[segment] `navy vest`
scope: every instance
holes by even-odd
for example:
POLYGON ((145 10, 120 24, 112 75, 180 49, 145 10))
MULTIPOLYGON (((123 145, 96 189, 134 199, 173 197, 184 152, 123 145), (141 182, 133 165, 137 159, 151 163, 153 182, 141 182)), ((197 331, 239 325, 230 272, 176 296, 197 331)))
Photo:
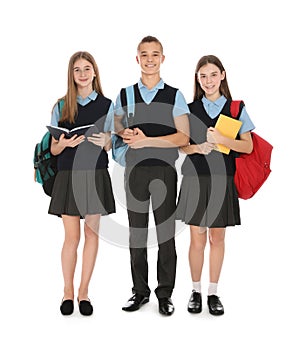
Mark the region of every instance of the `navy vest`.
MULTIPOLYGON (((58 170, 85 170, 102 169, 108 167, 108 156, 106 151, 100 147, 93 144, 86 140, 74 148, 68 147, 58 156, 58 170)), ((104 125, 109 108, 112 101, 103 96, 99 95, 94 101, 90 101, 87 105, 83 106, 78 103, 78 113, 74 124, 65 121, 57 123, 59 126, 71 129, 75 127, 91 124, 95 124, 96 125, 87 131, 86 136, 90 135, 94 133, 104 132, 104 125)))
MULTIPOLYGON (((217 151, 212 151, 209 155, 195 154, 187 155, 182 165, 182 175, 202 175, 221 174, 234 175, 235 169, 235 158, 239 155, 230 149, 230 153, 227 155, 217 151)), ((191 114, 189 115, 190 129, 190 144, 200 144, 206 142, 206 135, 208 127, 214 127, 218 119, 218 116, 213 119, 211 119, 205 110, 201 99, 188 104, 191 114)), ((230 100, 227 100, 220 114, 226 115, 232 117, 230 110, 230 100)), ((242 104, 239 113, 236 119, 239 119, 243 105, 242 104)))
MULTIPOLYGON (((177 89, 165 84, 163 89, 159 89, 152 102, 148 105, 143 101, 139 91, 138 84, 134 84, 135 107, 135 111, 133 121, 131 128, 138 127, 149 137, 166 136, 177 132, 174 121, 173 110, 177 89)), ((130 166, 164 166, 169 165, 174 166, 175 162, 178 157, 178 148, 164 148, 146 147, 148 148, 136 149, 129 148, 126 154, 126 163, 130 166)), ((121 89, 121 101, 123 108, 127 105, 125 89, 121 89)))

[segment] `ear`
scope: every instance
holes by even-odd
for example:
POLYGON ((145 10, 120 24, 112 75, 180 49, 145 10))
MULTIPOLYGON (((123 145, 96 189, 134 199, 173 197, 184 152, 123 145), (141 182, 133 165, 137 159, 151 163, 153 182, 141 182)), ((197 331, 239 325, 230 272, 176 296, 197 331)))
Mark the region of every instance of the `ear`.
POLYGON ((163 55, 161 55, 161 60, 160 60, 162 64, 164 62, 165 58, 165 56, 163 55))
POLYGON ((221 74, 221 80, 224 80, 226 75, 225 69, 221 74))
POLYGON ((136 55, 136 60, 138 64, 140 64, 139 59, 138 55, 137 57, 136 55))

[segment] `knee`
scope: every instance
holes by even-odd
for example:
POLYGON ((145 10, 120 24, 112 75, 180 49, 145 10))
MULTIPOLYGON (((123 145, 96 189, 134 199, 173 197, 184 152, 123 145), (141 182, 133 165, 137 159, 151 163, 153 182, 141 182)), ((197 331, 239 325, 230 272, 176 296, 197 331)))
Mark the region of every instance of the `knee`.
POLYGON ((84 228, 85 236, 86 238, 90 236, 90 237, 94 237, 92 233, 93 233, 96 235, 98 235, 100 226, 100 215, 96 214, 98 215, 86 215, 84 224, 84 228))
POLYGON ((209 241, 211 246, 220 246, 224 245, 225 237, 225 229, 219 229, 217 230, 211 230, 209 236, 209 241))
POLYGON ((93 240, 98 240, 98 236, 97 232, 93 231, 95 230, 93 229, 88 225, 86 223, 84 229, 85 239, 91 239, 89 240, 95 239, 93 240))
POLYGON ((193 236, 190 243, 190 248, 198 253, 202 253, 205 249, 206 244, 207 240, 206 232, 200 233, 202 234, 198 233, 197 236, 198 237, 193 236))
POLYGON ((200 253, 204 251, 205 250, 206 242, 207 241, 198 241, 192 240, 190 246, 190 248, 200 253))
POLYGON ((129 242, 130 249, 131 248, 136 249, 145 248, 147 247, 148 235, 148 229, 146 228, 136 228, 130 227, 129 242))
POLYGON ((130 258, 132 267, 134 267, 134 268, 147 261, 147 249, 145 248, 130 248, 130 258))
POLYGON ((77 249, 80 241, 80 237, 78 236, 65 236, 64 244, 65 246, 66 247, 74 249, 77 249))

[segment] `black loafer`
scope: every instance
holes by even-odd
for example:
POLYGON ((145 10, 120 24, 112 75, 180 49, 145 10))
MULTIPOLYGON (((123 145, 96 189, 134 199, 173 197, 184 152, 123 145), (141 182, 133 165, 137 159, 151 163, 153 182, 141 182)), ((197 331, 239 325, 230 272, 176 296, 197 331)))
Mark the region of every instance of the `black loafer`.
POLYGON ((215 315, 223 315, 224 313, 224 309, 222 304, 218 296, 214 295, 209 295, 211 296, 208 296, 207 304, 208 304, 210 314, 215 315))
POLYGON ((73 313, 74 309, 74 304, 73 300, 69 299, 65 300, 63 300, 60 306, 60 310, 62 315, 71 315, 73 313))
POLYGON ((122 310, 127 311, 135 311, 139 309, 144 304, 148 303, 149 301, 149 297, 138 294, 134 294, 127 302, 122 308, 122 310))
POLYGON ((168 315, 168 316, 172 315, 175 309, 173 304, 171 298, 164 297, 166 298, 160 298, 158 299, 159 305, 159 313, 163 315, 168 315))
POLYGON ((91 300, 80 300, 82 301, 78 301, 79 306, 79 310, 81 314, 81 315, 88 316, 92 315, 93 311, 93 307, 90 301, 91 300))
POLYGON ((193 290, 193 291, 190 297, 188 304, 188 309, 187 307, 188 312, 193 313, 201 313, 202 309, 202 298, 201 293, 197 292, 193 290))

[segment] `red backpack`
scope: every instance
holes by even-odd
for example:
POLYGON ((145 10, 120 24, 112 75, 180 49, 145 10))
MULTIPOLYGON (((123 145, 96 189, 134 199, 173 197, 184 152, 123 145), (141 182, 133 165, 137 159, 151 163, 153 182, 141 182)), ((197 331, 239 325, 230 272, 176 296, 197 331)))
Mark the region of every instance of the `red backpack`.
MULTIPOLYGON (((253 144, 253 151, 249 154, 239 153, 239 157, 236 158, 236 169, 234 177, 235 186, 236 186, 239 198, 246 199, 252 198, 266 180, 271 172, 270 165, 273 146, 254 132, 251 133, 253 144)), ((230 109, 232 117, 236 118, 240 109, 240 103, 243 101, 232 101, 231 104, 230 109)))

